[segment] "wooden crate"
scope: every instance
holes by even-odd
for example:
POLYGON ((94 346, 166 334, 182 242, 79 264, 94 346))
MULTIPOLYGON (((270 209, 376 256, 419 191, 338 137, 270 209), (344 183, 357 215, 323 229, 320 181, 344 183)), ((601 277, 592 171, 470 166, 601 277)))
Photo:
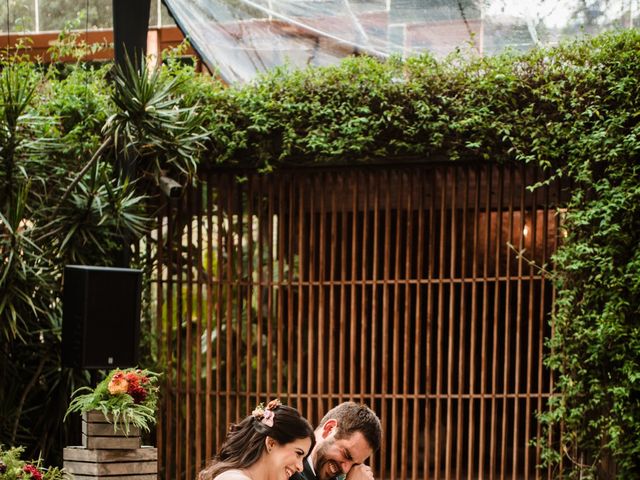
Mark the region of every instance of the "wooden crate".
POLYGON ((82 422, 82 445, 87 448, 92 449, 136 449, 141 447, 140 431, 138 427, 130 427, 128 433, 124 431, 124 427, 120 425, 115 429, 111 418, 107 419, 101 412, 97 411, 83 413, 82 422))
POLYGON ((156 447, 142 446, 139 428, 131 427, 127 435, 120 426, 114 430, 114 425, 99 412, 90 412, 83 415, 82 426, 83 445, 66 447, 63 451, 63 467, 77 480, 96 480, 100 479, 115 480, 157 480, 157 451, 156 447))
POLYGON ((157 480, 157 448, 146 446, 134 449, 91 449, 80 446, 63 448, 63 465, 65 470, 72 474, 76 480, 95 480, 99 479, 118 480, 157 480))

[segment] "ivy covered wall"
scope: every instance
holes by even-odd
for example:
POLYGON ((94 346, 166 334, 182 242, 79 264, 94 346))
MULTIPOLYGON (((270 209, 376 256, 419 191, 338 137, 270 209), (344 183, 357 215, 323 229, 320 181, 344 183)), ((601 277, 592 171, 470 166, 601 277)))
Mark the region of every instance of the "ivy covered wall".
POLYGON ((468 60, 461 54, 439 63, 428 57, 382 64, 367 58, 348 59, 340 67, 300 72, 277 71, 253 85, 238 89, 191 88, 187 94, 207 107, 210 154, 204 161, 210 164, 250 165, 267 171, 280 165, 419 161, 471 159, 475 161, 522 162, 544 166, 554 175, 567 177, 574 186, 565 219, 566 241, 555 257, 554 278, 558 293, 555 312, 548 364, 557 375, 556 396, 543 420, 550 427, 562 426, 564 433, 546 452, 545 460, 568 478, 638 478, 640 471, 640 33, 634 29, 522 55, 468 60))

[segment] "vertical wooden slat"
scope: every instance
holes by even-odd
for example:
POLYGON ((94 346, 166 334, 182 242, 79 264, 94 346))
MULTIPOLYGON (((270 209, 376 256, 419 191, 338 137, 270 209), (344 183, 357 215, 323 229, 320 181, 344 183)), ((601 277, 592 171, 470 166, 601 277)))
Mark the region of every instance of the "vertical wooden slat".
MULTIPOLYGON (((295 249, 294 240, 295 225, 294 221, 296 209, 294 182, 295 178, 289 177, 287 190, 288 208, 286 215, 288 220, 287 237, 288 252, 287 257, 287 264, 288 268, 287 275, 287 329, 288 333, 287 342, 288 349, 287 354, 287 358, 290 363, 287 369, 287 383, 286 388, 288 404, 292 406, 298 406, 299 396, 295 405, 293 399, 293 388, 295 384, 294 373, 291 363, 297 364, 301 360, 295 356, 296 351, 295 346, 296 337, 300 338, 300 335, 294 335, 294 274, 295 259, 294 254, 295 249)), ((301 310, 301 304, 298 304, 298 310, 301 310)), ((298 205, 297 210, 301 209, 298 205)))
POLYGON ((273 372, 277 370, 273 363, 273 306, 274 284, 274 273, 273 269, 274 261, 274 250, 273 246, 274 230, 273 222, 274 216, 274 182, 267 182, 267 218, 262 221, 267 223, 266 243, 267 241, 267 277, 264 285, 267 289, 267 305, 265 318, 267 323, 267 350, 266 373, 266 401, 271 400, 274 386, 273 372))
MULTIPOLYGON (((448 284, 449 291, 448 326, 448 337, 446 351, 446 363, 443 367, 447 369, 446 379, 447 388, 446 397, 447 414, 446 419, 445 462, 445 478, 451 478, 451 468, 453 452, 453 440, 452 436, 454 431, 452 398, 454 394, 453 384, 454 340, 456 325, 455 311, 456 303, 455 268, 457 257, 458 240, 457 209, 456 199, 457 195, 457 175, 458 169, 453 169, 447 168, 446 173, 446 183, 450 178, 452 182, 451 193, 451 204, 446 207, 450 212, 450 236, 449 243, 450 251, 447 259, 449 263, 448 282, 444 282, 441 276, 441 285, 444 289, 445 283, 448 284)), ((444 315, 439 321, 444 322, 444 315)))
POLYGON ((262 177, 256 177, 256 190, 254 199, 256 203, 257 229, 257 257, 256 261, 257 267, 257 278, 254 284, 254 288, 257 289, 257 316, 256 321, 257 325, 256 332, 256 387, 254 404, 257 405, 264 400, 261 394, 265 390, 263 378, 263 370, 268 367, 264 363, 264 356, 262 343, 264 323, 263 295, 264 289, 264 245, 265 241, 264 224, 265 219, 262 213, 264 209, 263 200, 263 181, 262 177))
MULTIPOLYGON (((370 300, 373 310, 373 298, 369 299, 369 289, 367 285, 369 268, 368 270, 369 262, 362 260, 361 271, 361 313, 360 317, 361 337, 360 346, 361 344, 360 366, 359 370, 360 380, 361 401, 365 400, 367 390, 368 364, 370 367, 369 373, 373 373, 373 353, 369 361, 367 346, 371 345, 371 349, 373 349, 373 339, 368 336, 369 326, 374 318, 374 314, 368 315, 367 306, 370 300)), ((370 203, 370 177, 366 172, 358 176, 363 186, 363 199, 364 197, 362 216, 362 242, 361 251, 367 256, 369 244, 369 221, 371 208, 370 203)), ((373 392, 373 377, 371 378, 369 391, 373 392)), ((375 264, 376 261, 375 256, 371 262, 375 264)), ((357 203, 357 199, 354 199, 354 203, 357 203)))
POLYGON ((185 439, 184 464, 187 475, 193 477, 193 467, 191 454, 193 437, 192 428, 193 419, 192 408, 193 397, 192 392, 192 374, 194 351, 192 344, 192 322, 193 312, 192 308, 193 288, 193 260, 194 256, 193 245, 193 230, 192 226, 193 212, 193 197, 195 192, 193 188, 189 188, 185 194, 187 223, 186 274, 186 285, 185 332, 185 419, 185 431, 184 435, 185 439))
POLYGON ((495 250, 495 281, 494 302, 493 335, 492 369, 491 376, 492 380, 491 391, 491 416, 490 423, 491 427, 490 444, 490 453, 491 451, 489 477, 491 479, 495 478, 496 466, 496 458, 498 455, 499 439, 497 437, 497 402, 498 404, 497 393, 498 367, 499 361, 496 350, 499 340, 498 329, 497 327, 501 321, 499 313, 500 299, 501 258, 502 246, 502 210, 504 190, 504 172, 503 167, 499 167, 498 172, 498 191, 495 230, 496 239, 495 250))
POLYGON ((274 210, 277 210, 276 216, 277 222, 277 229, 274 240, 276 245, 277 255, 277 283, 274 287, 277 294, 276 299, 276 310, 275 314, 277 323, 276 333, 277 341, 277 351, 276 355, 277 369, 276 389, 275 398, 281 398, 283 394, 283 379, 284 375, 283 370, 285 364, 284 345, 285 340, 283 335, 285 322, 284 315, 284 310, 285 290, 290 290, 284 278, 285 236, 284 234, 285 222, 284 207, 285 209, 285 185, 282 178, 278 184, 277 205, 274 206, 274 210))
POLYGON ((489 312, 489 272, 491 228, 491 194, 493 186, 493 177, 491 167, 485 166, 482 170, 486 182, 484 197, 484 210, 485 220, 484 225, 483 252, 483 265, 482 280, 483 290, 482 294, 481 347, 481 353, 480 357, 481 361, 480 384, 479 388, 481 392, 479 426, 479 443, 478 447, 479 451, 478 478, 481 478, 485 471, 486 422, 486 414, 488 403, 488 383, 489 379, 488 364, 489 312))
MULTIPOLYGON (((523 320, 522 316, 523 300, 523 268, 522 253, 517 255, 516 304, 516 321, 514 371, 514 385, 513 389, 515 393, 513 419, 511 420, 513 430, 512 479, 516 480, 519 472, 519 453, 527 450, 526 439, 524 445, 519 444, 520 425, 519 425, 521 389, 520 380, 522 325, 523 320), (520 445, 523 450, 518 450, 520 445)), ((519 169, 522 182, 519 194, 518 208, 519 212, 519 222, 515 225, 516 235, 519 239, 517 247, 519 252, 523 252, 525 245, 525 237, 524 233, 525 221, 525 196, 526 174, 524 166, 519 169)))
MULTIPOLYGON (((327 200, 326 195, 321 195, 319 201, 319 217, 318 274, 317 284, 319 289, 318 296, 317 316, 318 334, 317 366, 318 370, 317 381, 317 402, 318 416, 321 417, 325 409, 323 398, 327 391, 325 377, 327 375, 326 354, 325 350, 319 343, 326 340, 331 332, 326 332, 325 324, 327 299, 326 290, 327 286, 326 277, 327 272, 326 267, 327 247, 326 243, 327 215, 326 206, 327 200)), ((320 185, 316 185, 318 193, 321 190, 322 186, 326 185, 326 178, 323 172, 320 176, 320 185)))
MULTIPOLYGON (((309 248, 309 259, 308 263, 309 267, 308 283, 309 287, 309 305, 307 335, 308 354, 307 359, 307 392, 310 399, 313 398, 314 387, 316 375, 317 362, 319 362, 319 345, 315 344, 316 332, 316 324, 315 320, 316 312, 316 285, 320 284, 316 280, 316 264, 317 260, 316 229, 316 194, 317 192, 315 178, 310 179, 309 204, 308 214, 310 219, 309 248)), ((307 406, 307 414, 313 419, 316 406, 314 402, 309 400, 307 406)))
MULTIPOLYGON (((535 345, 533 344, 535 319, 534 314, 535 284, 534 271, 534 267, 530 262, 527 269, 527 275, 526 279, 529 292, 526 318, 530 320, 527 322, 526 385, 525 422, 525 440, 528 442, 531 438, 531 421, 533 413, 531 406, 532 402, 533 386, 532 384, 534 367, 533 362, 533 354, 535 345)), ((532 193, 531 202, 531 222, 529 230, 530 234, 530 249, 528 253, 533 261, 538 258, 537 244, 538 234, 538 220, 537 207, 538 193, 539 189, 535 189, 532 193)), ((524 480, 529 480, 531 468, 531 447, 527 445, 524 452, 524 480)), ((534 174, 532 181, 538 181, 538 175, 534 174)), ((539 392, 543 391, 540 382, 537 386, 539 392)), ((541 365, 534 366, 542 371, 541 365)), ((538 322, 543 323, 544 320, 538 319, 538 322)), ((535 436, 539 439, 539 434, 535 436)))
MULTIPOLYGON (((382 178, 384 187, 380 187, 381 183, 378 183, 378 188, 384 188, 384 229, 383 252, 382 302, 382 325, 380 336, 382 355, 381 382, 381 392, 385 394, 389 381, 389 371, 390 361, 389 344, 388 340, 391 334, 389 325, 390 309, 389 291, 390 275, 390 260, 391 254, 390 250, 391 228, 391 201, 389 187, 391 172, 384 172, 382 178)), ((383 432, 387 430, 390 420, 388 413, 388 404, 383 397, 382 401, 381 414, 383 432)), ((387 443, 383 442, 380 454, 382 458, 386 458, 387 443)), ((382 477, 385 475, 386 470, 383 465, 382 477)), ((395 478, 394 472, 389 472, 392 476, 392 480, 395 478)))
MULTIPOLYGON (((303 410, 302 398, 303 382, 304 377, 303 360, 303 333, 309 326, 305 324, 304 306, 305 304, 304 281, 308 267, 308 259, 304 252, 306 252, 305 245, 308 240, 305 229, 305 211, 307 211, 307 206, 305 200, 306 180, 296 176, 298 187, 298 204, 297 229, 299 260, 298 283, 298 305, 297 328, 298 333, 297 346, 297 408, 301 411, 305 411, 308 416, 311 413, 307 410, 303 410)), ((312 354, 309 350, 308 356, 312 354)), ((308 320, 309 315, 305 316, 308 320)))
POLYGON ((226 429, 229 419, 222 415, 222 403, 221 399, 222 387, 222 351, 222 341, 223 333, 222 328, 223 316, 222 312, 223 304, 222 300, 223 296, 222 280, 223 276, 223 232, 224 228, 223 215, 223 200, 221 192, 218 186, 216 193, 216 209, 215 216, 216 220, 215 241, 216 268, 215 281, 216 302, 215 315, 215 327, 216 331, 215 352, 216 361, 215 394, 216 440, 216 445, 219 446, 224 439, 226 429))
MULTIPOLYGON (((509 403, 509 389, 511 365, 510 353, 511 327, 511 288, 512 284, 511 275, 511 256, 509 251, 503 246, 505 250, 505 277, 506 289, 504 298, 505 310, 504 322, 505 330, 503 343, 504 351, 502 381, 503 381, 502 402, 503 407, 502 411, 501 434, 500 469, 501 478, 507 478, 506 463, 507 441, 507 414, 509 403)), ((509 169, 509 192, 507 212, 507 242, 513 244, 513 209, 515 190, 513 169, 509 169)))
POLYGON ((348 216, 347 212, 348 204, 348 197, 350 181, 350 176, 340 174, 337 178, 340 195, 340 205, 339 212, 341 221, 340 232, 340 243, 335 247, 340 249, 340 290, 339 319, 340 324, 338 342, 339 340, 338 371, 338 383, 337 387, 338 395, 337 401, 339 403, 345 400, 345 394, 348 394, 345 389, 346 381, 345 376, 350 377, 352 372, 354 363, 347 363, 348 350, 347 343, 348 337, 350 337, 349 347, 352 345, 354 336, 353 321, 354 317, 352 315, 347 318, 347 307, 348 303, 347 298, 349 296, 353 298, 355 294, 353 290, 346 287, 350 282, 348 278, 349 276, 353 277, 353 269, 349 275, 349 268, 347 254, 347 248, 349 236, 348 228, 348 216))
MULTIPOLYGON (((478 271, 480 224, 481 175, 481 169, 477 167, 467 173, 468 177, 473 173, 475 187, 473 199, 473 210, 471 275, 472 279, 471 288, 470 344, 469 359, 469 392, 470 396, 468 414, 469 422, 467 456, 468 460, 467 473, 467 479, 471 480, 475 466, 473 463, 475 448, 475 432, 476 428, 475 417, 476 394, 480 391, 476 389, 476 370, 478 362, 482 366, 476 357, 477 353, 476 344, 478 340, 477 336, 478 320, 478 271)), ((483 398, 479 395, 479 403, 484 402, 483 398)), ((478 464, 482 465, 482 459, 480 458, 478 464)))
MULTIPOLYGON (((406 246, 404 260, 404 279, 403 284, 405 292, 404 299, 404 331, 402 349, 402 393, 407 394, 411 391, 410 365, 416 365, 419 348, 415 347, 413 360, 410 355, 411 351, 412 327, 411 319, 415 316, 412 311, 412 287, 417 286, 412 281, 413 239, 414 184, 407 173, 402 172, 400 179, 401 190, 406 192, 406 202, 404 210, 406 217, 405 228, 402 230, 401 213, 398 207, 398 232, 405 231, 405 238, 404 242, 406 246)), ((406 480, 410 453, 409 430, 409 399, 404 395, 402 402, 401 441, 401 480, 406 480)), ((417 401, 414 396, 411 406, 411 411, 416 412, 417 401)), ((398 345, 400 340, 400 332, 396 329, 395 333, 398 337, 398 345)), ((402 260, 398 258, 398 270, 402 260)), ((418 393, 418 389, 414 389, 414 394, 418 393)), ((400 274, 395 278, 400 281, 400 274)), ((398 291, 395 296, 400 297, 398 291)), ((400 251, 399 245, 396 250, 400 251)))
MULTIPOLYGON (((444 343, 444 308, 445 296, 444 283, 445 271, 446 219, 447 179, 446 170, 440 168, 436 173, 440 179, 440 202, 438 206, 439 214, 439 230, 440 234, 438 242, 438 248, 439 268, 437 280, 438 290, 438 295, 436 345, 436 400, 435 423, 435 456, 434 460, 435 476, 435 480, 439 480, 442 467, 440 463, 442 454, 441 424, 443 395, 443 369, 445 368, 443 359, 444 343)), ((447 433, 445 432, 444 448, 446 456, 446 438, 447 433)), ((446 457, 445 459, 445 470, 446 468, 446 457)))
MULTIPOLYGON (((235 293, 234 267, 235 259, 233 236, 234 227, 233 222, 233 209, 232 205, 233 197, 230 187, 233 183, 233 177, 230 173, 226 178, 227 186, 223 191, 223 199, 226 203, 223 213, 223 220, 226 227, 224 239, 225 254, 220 256, 220 261, 224 259, 224 266, 223 273, 219 280, 224 283, 221 290, 224 292, 225 303, 224 324, 226 325, 225 340, 225 365, 233 365, 235 358, 233 354, 233 334, 234 330, 233 317, 233 300, 235 293)), ((225 372, 225 416, 227 425, 235 421, 236 417, 232 411, 231 393, 233 384, 232 375, 237 376, 231 368, 227 368, 225 372)))
MULTIPOLYGON (((182 316, 184 308, 182 291, 184 287, 183 264, 183 252, 182 237, 184 234, 184 226, 181 222, 181 218, 184 213, 181 199, 177 209, 180 213, 177 217, 177 225, 175 239, 177 240, 175 261, 176 265, 175 304, 176 306, 174 314, 175 338, 175 345, 176 399, 174 413, 174 419, 176 432, 181 432, 183 427, 183 414, 181 410, 182 405, 179 399, 183 390, 183 385, 184 351, 182 333, 182 316)), ((184 438, 183 435, 177 434, 175 440, 175 462, 177 471, 182 471, 182 450, 184 438)))
MULTIPOLYGON (((350 204, 352 221, 351 222, 351 243, 349 247, 351 251, 350 282, 351 291, 350 300, 350 311, 349 315, 351 332, 349 346, 349 389, 350 398, 358 392, 357 383, 358 374, 364 375, 357 367, 358 363, 357 357, 358 350, 356 345, 358 340, 356 333, 358 330, 357 303, 358 293, 364 290, 364 277, 357 283, 357 264, 356 260, 359 256, 355 253, 362 247, 358 242, 358 218, 360 213, 358 208, 359 190, 359 176, 354 172, 349 176, 350 204)), ((364 345, 365 341, 360 341, 360 348, 364 350, 364 345)), ((346 218, 343 223, 345 230, 348 228, 346 218)), ((343 242, 345 249, 347 248, 346 238, 343 242)), ((366 216, 366 210, 363 209, 362 216, 366 216)), ((345 198, 347 193, 345 187, 345 198)), ((359 393, 362 394, 362 388, 359 393)), ((360 330, 362 333, 362 326, 360 330)))
MULTIPOLYGON (((328 192, 329 200, 329 212, 322 212, 323 220, 327 214, 330 218, 328 222, 330 230, 321 236, 323 245, 329 243, 329 251, 325 254, 328 259, 328 271, 325 271, 321 278, 326 279, 327 283, 325 289, 329 288, 328 309, 327 313, 328 319, 328 330, 326 334, 328 338, 328 346, 327 367, 328 365, 326 392, 327 394, 328 406, 333 406, 333 394, 335 386, 336 365, 335 358, 340 356, 340 352, 335 356, 336 349, 335 334, 336 328, 339 328, 340 337, 344 335, 342 328, 336 326, 335 315, 335 295, 337 279, 336 270, 337 240, 336 236, 337 224, 337 211, 336 192, 337 182, 334 174, 332 172, 325 174, 324 185, 331 185, 328 192)), ((323 315, 320 320, 324 324, 326 321, 323 315)), ((339 343, 337 349, 340 349, 342 343, 339 343)), ((323 389, 321 393, 326 393, 323 389)))
MULTIPOLYGON (((421 388, 421 379, 424 348, 421 344, 422 334, 422 319, 420 313, 422 309, 422 288, 424 276, 423 264, 425 247, 424 242, 425 236, 424 232, 425 224, 424 214, 425 204, 423 184, 425 185, 424 172, 420 171, 417 175, 411 175, 412 180, 412 191, 416 192, 417 202, 417 207, 416 211, 417 219, 416 259, 415 266, 415 286, 416 292, 414 321, 416 348, 415 353, 414 384, 414 392, 421 395, 415 402, 412 426, 412 452, 411 461, 412 465, 411 480, 418 480, 419 470, 419 457, 424 462, 426 455, 419 451, 419 439, 420 428, 428 429, 428 421, 421 425, 420 418, 420 400, 424 400, 425 405, 428 401, 426 384, 423 392, 421 388)), ((428 470, 428 464, 424 463, 422 467, 425 474, 428 470)), ((424 444, 423 448, 428 448, 428 444, 424 444)))
MULTIPOLYGON (((391 430, 391 446, 399 445, 399 426, 398 397, 401 393, 400 388, 400 374, 399 370, 400 364, 400 322, 399 314, 400 296, 400 286, 399 282, 401 261, 400 255, 401 251, 401 211, 398 205, 396 211, 396 221, 393 225, 395 252, 390 252, 391 244, 387 244, 387 257, 394 262, 393 280, 390 279, 388 288, 393 292, 393 305, 390 317, 390 326, 386 332, 389 339, 385 341, 385 345, 392 344, 391 357, 392 364, 390 370, 392 387, 391 430)), ((402 175, 396 172, 392 172, 390 182, 386 185, 399 185, 402 192, 402 175)), ((398 455, 392 455, 390 468, 391 478, 395 478, 398 467, 398 455)), ((391 220, 388 229, 392 229, 391 220)), ((391 196, 390 188, 388 188, 389 196, 391 196)))
POLYGON ((205 384, 206 388, 205 407, 205 423, 206 427, 205 440, 205 455, 207 459, 213 457, 214 442, 213 429, 209 426, 213 425, 213 404, 212 400, 213 384, 213 354, 212 349, 213 327, 213 313, 214 309, 213 294, 213 236, 214 232, 212 186, 212 176, 210 175, 206 184, 207 194, 206 217, 207 221, 207 270, 206 335, 206 375, 205 384))
MULTIPOLYGON (((466 373, 465 367, 467 364, 465 358, 467 351, 466 342, 466 282, 467 238, 467 218, 469 199, 469 190, 470 186, 469 179, 470 173, 468 168, 460 169, 464 180, 460 182, 460 186, 463 187, 460 220, 461 229, 460 240, 458 248, 460 251, 460 264, 458 272, 460 283, 460 306, 458 318, 453 321, 459 325, 458 360, 457 408, 456 419, 457 430, 456 439, 455 458, 456 462, 455 465, 456 479, 461 480, 464 466, 469 467, 463 463, 463 437, 464 431, 463 427, 467 427, 463 421, 463 403, 466 373)), ((473 457, 467 457, 467 463, 471 461, 473 457)), ((450 370, 453 370, 453 365, 450 365, 450 370)), ((455 210, 455 203, 452 208, 455 210)))
MULTIPOLYGON (((155 314, 156 316, 155 328, 156 340, 156 347, 158 354, 158 360, 161 366, 167 364, 166 352, 162 341, 165 335, 163 323, 164 316, 163 312, 164 306, 164 297, 163 292, 165 284, 164 279, 165 264, 164 266, 165 256, 164 248, 165 240, 164 231, 165 220, 170 214, 165 200, 163 206, 159 211, 157 215, 157 265, 155 274, 157 283, 155 288, 157 301, 155 314)), ((164 465, 166 457, 165 442, 165 437, 166 425, 165 418, 166 406, 165 406, 167 395, 162 405, 163 410, 158 416, 156 441, 158 446, 158 459, 159 465, 164 465)), ((165 392, 169 393, 169 380, 167 375, 161 381, 165 392)), ((169 469, 165 468, 165 480, 170 474, 169 469)))
POLYGON ((254 276, 255 272, 254 268, 255 250, 254 240, 255 224, 254 218, 255 186, 255 179, 254 175, 249 175, 247 182, 247 203, 246 212, 247 218, 246 222, 247 240, 247 292, 245 297, 246 307, 246 334, 247 338, 246 342, 247 346, 246 351, 246 381, 247 389, 246 396, 247 410, 250 411, 257 405, 258 399, 253 397, 254 389, 254 373, 253 364, 254 360, 253 345, 254 340, 253 335, 253 325, 255 320, 252 307, 255 294, 254 276))
POLYGON ((203 238, 203 225, 206 219, 203 214, 203 206, 202 201, 203 193, 206 183, 201 181, 197 183, 196 190, 196 205, 195 209, 200 220, 197 222, 196 241, 198 255, 197 262, 197 275, 196 280, 197 284, 196 341, 194 346, 195 352, 195 420, 195 464, 196 472, 203 467, 203 454, 202 449, 203 443, 202 420, 202 405, 203 401, 202 378, 202 349, 200 345, 203 332, 202 328, 203 324, 204 311, 203 306, 203 286, 207 282, 203 271, 204 267, 203 262, 204 261, 203 252, 206 252, 206 243, 203 238))
POLYGON ((425 480, 431 479, 430 470, 431 460, 434 464, 434 478, 440 477, 435 471, 437 461, 430 455, 433 449, 435 458, 435 446, 431 442, 436 442, 435 427, 436 427, 434 414, 434 436, 431 435, 432 431, 431 399, 437 400, 438 391, 432 392, 432 379, 433 363, 431 358, 434 350, 432 330, 434 326, 434 302, 435 264, 436 237, 435 233, 436 217, 436 194, 437 171, 434 169, 429 172, 429 189, 430 201, 428 219, 429 244, 428 248, 427 285, 427 303, 426 334, 425 340, 426 350, 425 360, 426 380, 425 423, 424 442, 426 450, 424 476, 425 480))
MULTIPOLYGON (((244 351, 243 340, 247 334, 243 335, 243 326, 245 325, 243 315, 243 305, 245 298, 242 291, 246 288, 244 269, 244 224, 245 222, 243 201, 244 191, 244 186, 234 182, 235 187, 229 195, 234 198, 235 207, 232 211, 236 216, 235 238, 237 238, 237 243, 233 244, 235 253, 234 258, 234 279, 235 291, 234 295, 235 309, 234 317, 237 328, 235 351, 235 363, 236 367, 234 396, 235 400, 234 410, 238 419, 244 417, 247 412, 249 406, 245 404, 245 410, 242 409, 242 387, 243 373, 240 367, 244 360, 242 352, 244 351)), ((245 385, 248 380, 245 375, 245 385)))
MULTIPOLYGON (((175 350, 172 344, 173 340, 172 329, 174 322, 173 318, 174 312, 173 304, 174 300, 173 295, 173 264, 174 260, 173 248, 168 248, 167 283, 166 291, 167 304, 166 339, 165 346, 167 357, 166 367, 167 371, 167 399, 167 432, 174 428, 173 407, 173 402, 177 402, 177 386, 173 377, 173 353, 175 350)), ((167 470, 171 469, 175 462, 175 451, 173 447, 173 435, 165 435, 165 447, 167 470)), ((168 242, 172 242, 174 237, 173 229, 174 223, 172 216, 172 210, 170 206, 168 218, 167 233, 168 242)))
MULTIPOLYGON (((380 247, 380 212, 381 208, 380 179, 379 175, 371 174, 369 187, 373 189, 373 222, 372 226, 373 266, 371 272, 371 279, 372 279, 370 292, 371 298, 371 368, 370 372, 371 378, 370 391, 370 405, 376 405, 376 392, 380 391, 376 385, 380 384, 380 389, 384 383, 378 381, 381 379, 381 374, 378 370, 376 363, 382 349, 378 343, 382 337, 381 331, 378 327, 378 311, 380 308, 380 303, 378 300, 378 292, 380 288, 380 255, 381 249, 384 249, 384 243, 380 247)), ((384 458, 384 452, 386 449, 385 440, 383 436, 379 457, 384 458)), ((384 414, 380 412, 383 429, 385 428, 385 419, 384 414)), ((380 399, 380 403, 384 409, 384 399, 380 399)))
MULTIPOLYGON (((371 380, 370 387, 370 404, 375 406, 375 394, 377 391, 377 381, 380 377, 376 367, 376 360, 380 350, 378 343, 378 337, 381 336, 377 325, 378 309, 378 297, 377 293, 378 289, 379 271, 379 255, 380 249, 378 232, 380 227, 380 197, 379 178, 372 174, 366 180, 373 190, 373 240, 373 262, 371 278, 372 278, 370 293, 371 295, 371 328, 370 375, 371 380)), ((381 462, 380 469, 378 475, 384 478, 384 462, 381 462)), ((385 458, 381 451, 380 458, 385 458)), ((385 441, 383 436, 382 442, 383 446, 385 441)))

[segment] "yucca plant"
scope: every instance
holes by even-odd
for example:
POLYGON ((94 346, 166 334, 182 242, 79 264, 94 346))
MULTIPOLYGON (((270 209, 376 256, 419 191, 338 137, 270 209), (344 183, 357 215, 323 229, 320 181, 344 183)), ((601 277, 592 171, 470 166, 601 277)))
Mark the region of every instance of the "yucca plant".
POLYGON ((167 175, 183 183, 189 182, 195 172, 203 134, 200 115, 196 108, 182 108, 175 90, 183 81, 130 65, 123 68, 90 68, 80 63, 60 69, 35 65, 11 57, 0 62, 0 256, 0 444, 25 446, 29 457, 43 456, 48 462, 60 462, 62 446, 68 444, 62 419, 67 409, 71 392, 89 383, 88 374, 61 368, 61 287, 64 264, 116 265, 151 228, 154 214, 151 197, 159 194, 157 178, 167 175))

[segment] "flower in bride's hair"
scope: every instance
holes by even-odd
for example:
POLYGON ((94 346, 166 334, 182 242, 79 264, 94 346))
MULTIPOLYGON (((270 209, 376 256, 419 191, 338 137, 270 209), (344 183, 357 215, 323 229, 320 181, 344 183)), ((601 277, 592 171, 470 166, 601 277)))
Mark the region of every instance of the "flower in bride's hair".
POLYGON ((273 427, 275 415, 275 410, 281 405, 280 401, 276 399, 269 402, 266 407, 261 402, 252 412, 252 416, 258 420, 263 424, 269 427, 273 427))
POLYGON ((270 427, 273 427, 275 415, 274 411, 270 409, 266 409, 264 412, 263 418, 261 420, 262 423, 270 427))
POLYGON ((265 411, 263 404, 261 403, 252 411, 251 415, 255 418, 259 420, 260 420, 264 417, 265 411))

